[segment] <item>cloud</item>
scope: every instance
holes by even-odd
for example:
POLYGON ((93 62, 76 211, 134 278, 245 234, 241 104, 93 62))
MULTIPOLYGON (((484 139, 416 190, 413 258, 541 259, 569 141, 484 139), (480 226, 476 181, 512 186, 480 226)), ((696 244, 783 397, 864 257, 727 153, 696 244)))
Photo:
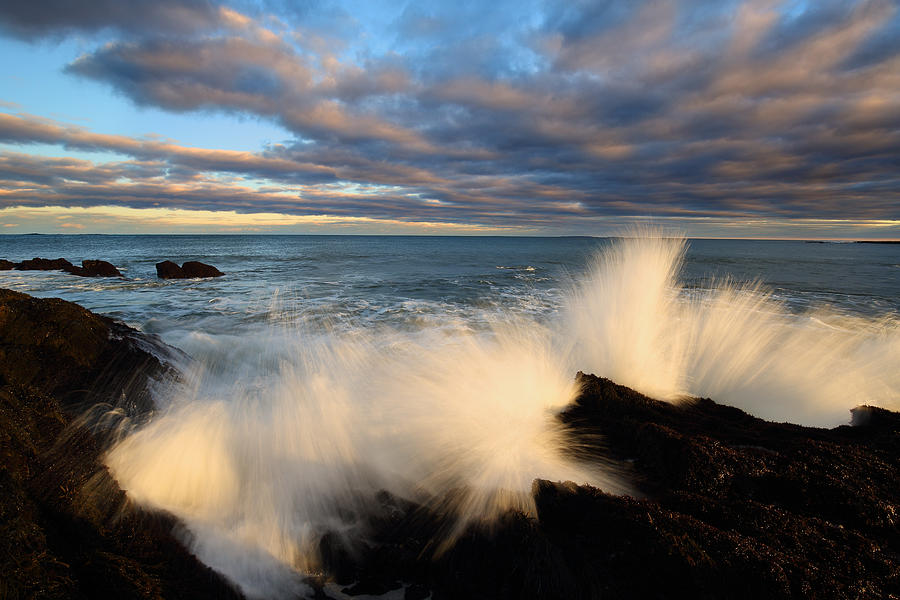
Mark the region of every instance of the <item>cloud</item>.
POLYGON ((529 232, 522 227, 489 227, 465 223, 419 222, 413 221, 319 214, 313 215, 294 215, 282 213, 240 213, 228 210, 187 210, 179 208, 128 208, 112 205, 86 207, 71 207, 53 206, 0 208, 0 221, 13 217, 19 221, 12 223, 3 223, 3 227, 18 230, 13 232, 47 229, 49 223, 55 232, 75 229, 87 233, 119 233, 123 232, 146 233, 239 232, 289 233, 294 232, 315 233, 323 230, 365 234, 440 234, 491 235, 529 232))
MULTIPOLYGON (((273 120, 288 129, 296 138, 254 153, 184 147, 176 142, 105 135, 27 115, 0 115, 0 140, 16 144, 58 144, 70 149, 115 151, 132 159, 121 164, 74 167, 48 161, 46 170, 14 155, 2 162, 7 202, 74 204, 117 202, 140 208, 156 193, 165 202, 193 209, 257 210, 307 215, 327 208, 334 214, 372 218, 551 228, 637 216, 708 219, 853 219, 894 222, 900 215, 900 187, 896 159, 900 152, 900 22, 896 3, 885 0, 802 3, 730 0, 719 4, 687 0, 590 3, 505 3, 506 10, 486 14, 476 3, 416 3, 399 12, 377 45, 367 45, 360 22, 340 8, 278 15, 199 4, 161 3, 158 10, 185 10, 198 16, 182 29, 162 27, 165 35, 153 35, 152 14, 143 29, 112 15, 102 27, 135 28, 136 35, 92 49, 66 67, 70 74, 104 84, 138 104, 179 112, 215 112, 273 120)), ((76 17, 60 15, 50 31, 82 26, 76 17)))
POLYGON ((45 36, 57 36, 76 31, 89 32, 110 28, 134 34, 146 34, 150 32, 180 34, 190 33, 217 25, 222 17, 219 6, 209 0, 154 0, 150 2, 139 0, 93 0, 89 2, 73 2, 66 0, 43 0, 39 2, 24 0, 7 0, 0 4, 0 28, 18 38, 35 39, 45 36))

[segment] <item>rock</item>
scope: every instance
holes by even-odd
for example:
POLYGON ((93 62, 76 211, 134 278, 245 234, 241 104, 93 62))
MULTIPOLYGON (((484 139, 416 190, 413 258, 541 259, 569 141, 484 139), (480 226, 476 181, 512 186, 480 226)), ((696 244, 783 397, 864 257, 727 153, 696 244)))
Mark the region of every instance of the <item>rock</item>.
POLYGON ((178 279, 186 277, 182 268, 175 263, 167 260, 156 264, 156 269, 158 278, 165 279, 178 279))
POLYGON ((431 591, 426 587, 419 584, 413 584, 405 589, 404 596, 404 600, 425 600, 431 595, 431 591))
POLYGON ((74 267, 69 272, 75 275, 87 277, 122 277, 122 275, 116 267, 107 261, 99 260, 82 260, 82 267, 74 267))
MULTIPOLYGON (((657 401, 605 379, 578 374, 581 394, 560 417, 581 460, 614 464, 633 481, 640 498, 612 495, 587 485, 536 480, 532 489, 538 514, 507 513, 489 527, 473 525, 444 553, 435 553, 435 535, 444 528, 443 517, 425 506, 390 501, 390 518, 379 517, 377 509, 368 522, 368 545, 353 552, 323 538, 322 562, 326 574, 340 573, 339 580, 386 586, 400 580, 432 591, 432 598, 797 598, 900 598, 900 488, 900 413, 866 407, 854 410, 854 418, 867 424, 828 430, 767 422, 705 398, 676 405, 657 401)), ((386 504, 384 497, 373 499, 372 507, 386 504)))
POLYGON ((240 598, 227 582, 191 555, 172 534, 178 524, 168 515, 143 511, 126 502, 125 496, 102 463, 103 442, 76 417, 94 402, 109 401, 139 418, 153 407, 138 398, 147 385, 146 376, 164 376, 167 367, 153 351, 168 351, 159 342, 121 324, 59 299, 38 299, 7 290, 0 290, 0 582, 0 596, 14 598, 240 598))
POLYGON ((15 264, 15 270, 39 270, 43 271, 52 270, 61 270, 69 272, 75 268, 68 260, 61 258, 53 260, 36 257, 30 260, 26 260, 15 264))
POLYGON ((213 266, 195 261, 191 261, 185 262, 180 268, 176 263, 167 260, 156 264, 157 276, 162 279, 204 278, 219 277, 225 275, 213 266))
POLYGON ((201 262, 193 261, 188 261, 181 266, 186 278, 207 278, 224 276, 224 274, 215 267, 201 262))
POLYGON ((373 581, 364 581, 358 582, 351 586, 342 589, 341 593, 350 596, 366 595, 373 596, 381 596, 391 591, 402 587, 401 583, 397 581, 389 582, 385 582, 380 578, 373 581))
POLYGON ((15 264, 10 261, 4 259, 0 259, 0 271, 11 270, 14 268, 15 264))
MULTIPOLYGON (((75 266, 64 258, 52 259, 36 258, 18 263, 10 263, 15 270, 61 270, 74 275, 89 277, 121 277, 122 275, 115 266, 106 261, 98 260, 83 260, 81 267, 75 266)), ((4 270, 2 264, 10 261, 0 261, 0 270, 4 270)))
POLYGON ((851 425, 859 427, 867 427, 884 429, 889 431, 900 432, 900 413, 893 412, 882 408, 864 405, 855 408, 851 410, 851 425))
POLYGON ((149 412, 153 407, 150 392, 151 381, 170 379, 176 373, 166 364, 185 360, 183 353, 163 344, 156 338, 143 334, 123 324, 90 312, 76 304, 57 299, 39 299, 9 290, 0 290, 0 379, 26 386, 39 387, 41 392, 54 397, 63 409, 75 414, 99 400, 115 399, 114 405, 134 417, 149 412))
POLYGON ((713 598, 792 598, 790 571, 784 570, 791 557, 728 529, 710 525, 702 520, 666 507, 655 501, 610 495, 589 486, 536 480, 534 488, 540 526, 569 559, 569 568, 585 597, 628 597, 635 598, 690 597, 713 598), (653 577, 640 576, 650 568, 653 577))

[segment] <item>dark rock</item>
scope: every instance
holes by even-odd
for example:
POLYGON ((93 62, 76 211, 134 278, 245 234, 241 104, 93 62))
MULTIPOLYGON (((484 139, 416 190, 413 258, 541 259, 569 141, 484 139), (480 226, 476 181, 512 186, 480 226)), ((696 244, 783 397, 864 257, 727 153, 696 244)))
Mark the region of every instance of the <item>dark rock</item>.
POLYGON ((69 272, 75 268, 69 261, 63 258, 54 259, 54 260, 35 257, 30 260, 26 260, 15 264, 15 270, 39 270, 43 271, 52 270, 60 270, 69 272))
POLYGON ((333 536, 322 548, 325 573, 339 572, 342 579, 386 586, 399 579, 432 592, 433 599, 450 598, 900 598, 900 427, 900 413, 860 406, 853 414, 867 425, 827 430, 767 422, 704 398, 677 405, 657 401, 605 379, 579 374, 582 393, 561 418, 581 460, 619 460, 644 498, 611 495, 589 486, 537 480, 532 487, 538 514, 505 513, 492 527, 472 526, 445 552, 436 552, 435 537, 443 528, 442 517, 425 506, 400 503, 379 495, 369 525, 368 545, 354 552, 344 551, 333 536))
POLYGON ((15 267, 15 263, 13 263, 10 261, 4 259, 0 259, 0 271, 11 270, 15 267))
POLYGON ((207 278, 224 276, 225 275, 214 266, 195 261, 188 261, 181 266, 186 278, 207 278))
POLYGON ((167 364, 186 359, 182 353, 161 343, 157 338, 143 334, 123 324, 90 312, 76 304, 57 299, 39 299, 9 290, 0 290, 0 379, 30 387, 39 387, 41 392, 54 397, 63 409, 74 415, 103 399, 135 418, 153 409, 150 388, 152 380, 169 379, 176 373, 167 364))
MULTIPOLYGON (((147 375, 165 373, 165 365, 145 348, 162 348, 156 341, 115 322, 58 299, 36 299, 10 290, 0 290, 0 596, 12 598, 236 598, 240 597, 222 578, 191 555, 171 534, 177 522, 168 515, 146 512, 130 505, 102 462, 102 441, 75 418, 87 404, 104 399, 141 395, 147 375)), ((133 397, 122 406, 138 417, 153 407, 133 397)))
POLYGON ((419 584, 412 584, 405 589, 404 594, 404 600, 426 600, 431 594, 431 590, 424 586, 419 584))
POLYGON ((859 406, 851 410, 851 425, 858 427, 865 427, 876 428, 896 432, 900 432, 900 413, 894 412, 877 407, 863 405, 865 406, 859 406))
POLYGON ((122 277, 122 275, 114 265, 106 261, 100 260, 82 260, 82 267, 73 267, 69 272, 75 275, 87 277, 122 277))
POLYGON ((201 262, 193 261, 187 261, 180 268, 176 263, 167 260, 156 264, 157 274, 160 279, 204 278, 219 277, 225 275, 215 267, 201 262))
POLYGON ((312 596, 308 594, 304 597, 308 600, 336 600, 335 598, 326 593, 325 588, 328 583, 330 583, 330 578, 320 574, 318 575, 310 575, 303 577, 302 581, 312 590, 312 596))
MULTIPOLYGON (((17 263, 9 263, 17 270, 61 270, 74 275, 89 277, 118 277, 122 276, 116 267, 107 261, 97 260, 83 260, 81 267, 75 266, 63 257, 53 260, 41 258, 35 258, 17 263)), ((9 261, 0 261, 0 270, 4 270, 2 264, 9 261)))
POLYGON ((167 260, 156 264, 156 269, 158 278, 165 279, 179 279, 188 277, 184 273, 183 269, 174 262, 167 260))
POLYGON ((401 583, 397 581, 386 582, 381 578, 358 582, 351 586, 342 589, 341 593, 351 596, 364 595, 362 594, 379 596, 396 589, 403 587, 401 583))

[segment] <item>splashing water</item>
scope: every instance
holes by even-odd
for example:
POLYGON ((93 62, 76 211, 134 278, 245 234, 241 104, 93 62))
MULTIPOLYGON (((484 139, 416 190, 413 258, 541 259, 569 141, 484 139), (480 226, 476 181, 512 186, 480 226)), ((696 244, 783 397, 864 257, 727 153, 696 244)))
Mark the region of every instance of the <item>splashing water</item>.
POLYGON ((177 514, 187 526, 190 547, 204 561, 230 578, 250 597, 285 597, 301 592, 300 574, 318 570, 317 542, 326 530, 350 537, 365 535, 358 522, 379 490, 426 504, 455 518, 446 543, 472 522, 487 522, 510 508, 532 512, 531 483, 535 477, 588 483, 616 493, 627 489, 612 465, 575 462, 567 452, 568 441, 556 417, 578 394, 572 379, 577 370, 591 371, 656 397, 675 401, 686 394, 707 395, 766 418, 830 426, 847 421, 848 409, 863 402, 896 408, 900 389, 900 336, 896 322, 872 322, 822 311, 793 316, 757 285, 724 284, 703 292, 685 289, 676 281, 685 250, 684 240, 646 236, 619 240, 597 257, 588 275, 572 285, 562 315, 548 326, 528 321, 497 322, 489 333, 474 333, 464 326, 409 332, 386 330, 332 334, 311 328, 283 326, 290 319, 276 318, 263 338, 231 338, 223 347, 208 339, 210 349, 160 401, 164 408, 150 423, 126 435, 107 455, 107 463, 132 500, 177 514))
POLYGON ((798 315, 791 314, 757 283, 739 285, 726 281, 703 292, 685 289, 677 280, 685 252, 685 239, 657 236, 624 238, 596 259, 588 276, 574 285, 567 302, 565 318, 570 337, 575 341, 575 363, 656 398, 674 400, 687 395, 711 397, 720 403, 731 404, 761 418, 819 426, 833 426, 848 422, 849 409, 864 403, 897 409, 900 405, 900 323, 895 319, 868 320, 819 309, 798 315))
POLYGON ((285 566, 307 574, 318 569, 316 550, 319 537, 328 530, 363 536, 349 515, 364 514, 376 492, 383 489, 454 515, 456 526, 446 533, 448 543, 470 523, 489 520, 510 508, 532 513, 531 481, 540 476, 584 482, 619 491, 626 489, 612 473, 595 466, 580 465, 564 457, 564 433, 555 416, 576 394, 572 373, 561 363, 548 331, 533 327, 499 327, 490 337, 430 335, 417 339, 386 331, 371 336, 361 332, 346 338, 305 336, 292 331, 273 332, 253 378, 244 367, 233 379, 214 365, 190 376, 191 385, 180 389, 166 412, 119 443, 108 455, 107 464, 134 501, 173 512, 184 520, 193 535, 192 548, 202 560, 237 581, 247 595, 265 597, 294 594, 298 581, 285 566))

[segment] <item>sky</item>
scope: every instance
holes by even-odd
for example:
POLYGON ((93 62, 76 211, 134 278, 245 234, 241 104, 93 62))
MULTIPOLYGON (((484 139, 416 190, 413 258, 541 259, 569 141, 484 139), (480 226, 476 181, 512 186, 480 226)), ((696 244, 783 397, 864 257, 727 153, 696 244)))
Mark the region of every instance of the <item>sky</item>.
POLYGON ((693 237, 840 239, 900 239, 900 0, 614 0, 374 1, 208 0, 4 0, 0 13, 0 233, 332 233, 478 235, 611 235, 642 223, 693 237))

